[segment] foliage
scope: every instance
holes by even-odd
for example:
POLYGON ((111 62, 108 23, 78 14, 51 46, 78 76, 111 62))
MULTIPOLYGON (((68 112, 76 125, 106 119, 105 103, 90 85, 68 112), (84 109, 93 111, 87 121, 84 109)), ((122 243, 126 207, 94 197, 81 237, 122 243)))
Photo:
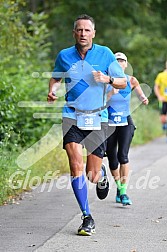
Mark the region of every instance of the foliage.
POLYGON ((23 14, 19 9, 19 4, 24 5, 24 1, 21 0, 16 2, 12 1, 4 1, 0 8, 0 18, 2 25, 2 36, 0 37, 1 61, 0 71, 2 79, 0 83, 1 117, 0 116, 1 132, 0 136, 1 138, 1 144, 5 142, 6 144, 7 137, 10 142, 14 143, 18 142, 22 144, 33 134, 31 133, 27 136, 23 136, 25 124, 32 129, 40 124, 34 120, 30 114, 26 114, 25 110, 18 108, 18 102, 22 100, 29 101, 29 100, 46 99, 47 90, 44 84, 46 80, 39 78, 32 78, 32 73, 35 71, 42 75, 42 72, 48 71, 49 67, 48 56, 50 44, 47 41, 48 35, 48 31, 43 21, 48 17, 43 13, 37 14, 27 13, 27 17, 29 17, 28 28, 23 25, 21 21, 23 14))
POLYGON ((149 107, 145 107, 141 106, 133 113, 132 114, 133 120, 136 127, 135 133, 134 136, 132 143, 132 145, 140 145, 148 142, 152 140, 157 137, 160 137, 162 134, 161 124, 160 122, 159 115, 159 111, 153 109, 148 106, 149 107))
POLYGON ((7 183, 7 179, 14 165, 16 159, 10 159, 16 157, 16 155, 9 155, 9 151, 15 153, 19 150, 19 145, 24 146, 36 141, 37 138, 40 138, 42 133, 44 134, 50 126, 43 126, 45 120, 35 121, 32 115, 33 111, 27 110, 18 106, 18 102, 22 101, 38 100, 46 100, 47 91, 46 84, 46 79, 42 78, 32 78, 32 73, 35 71, 41 74, 50 68, 48 58, 49 49, 50 45, 47 41, 49 34, 46 25, 44 22, 48 17, 43 13, 37 14, 33 14, 27 11, 26 13, 28 22, 26 27, 22 22, 26 14, 21 11, 21 9, 25 7, 25 2, 22 0, 12 1, 9 0, 0 2, 0 19, 1 25, 0 48, 1 52, 0 57, 1 60, 0 71, 1 78, 0 83, 0 154, 1 181, 0 179, 1 194, 5 195, 9 194, 7 183))

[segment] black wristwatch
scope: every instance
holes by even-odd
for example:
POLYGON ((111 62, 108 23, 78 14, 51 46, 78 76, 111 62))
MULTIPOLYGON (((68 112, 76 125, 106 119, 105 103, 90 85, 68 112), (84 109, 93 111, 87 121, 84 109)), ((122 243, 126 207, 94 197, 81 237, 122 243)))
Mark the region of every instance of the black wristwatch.
POLYGON ((115 78, 111 77, 109 83, 110 84, 112 85, 114 81, 114 79, 115 78))

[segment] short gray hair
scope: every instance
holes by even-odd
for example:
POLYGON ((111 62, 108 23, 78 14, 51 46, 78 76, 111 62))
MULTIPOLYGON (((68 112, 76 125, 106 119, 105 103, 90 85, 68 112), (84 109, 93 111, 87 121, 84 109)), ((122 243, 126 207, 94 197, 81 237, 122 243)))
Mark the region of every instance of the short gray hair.
POLYGON ((95 22, 93 18, 93 17, 90 16, 86 14, 82 14, 78 16, 74 22, 74 29, 76 29, 78 19, 79 20, 90 20, 92 24, 93 29, 95 29, 95 22))

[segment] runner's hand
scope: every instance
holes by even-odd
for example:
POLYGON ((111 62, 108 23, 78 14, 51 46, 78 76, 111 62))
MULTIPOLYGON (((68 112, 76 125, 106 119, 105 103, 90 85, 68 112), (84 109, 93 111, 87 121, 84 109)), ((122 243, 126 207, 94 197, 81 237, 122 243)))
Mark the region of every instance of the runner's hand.
POLYGON ((58 97, 56 96, 51 92, 48 93, 47 101, 50 103, 51 103, 58 99, 58 97))
POLYGON ((105 75, 100 71, 92 71, 93 76, 95 81, 98 82, 105 83, 109 83, 109 76, 105 75))

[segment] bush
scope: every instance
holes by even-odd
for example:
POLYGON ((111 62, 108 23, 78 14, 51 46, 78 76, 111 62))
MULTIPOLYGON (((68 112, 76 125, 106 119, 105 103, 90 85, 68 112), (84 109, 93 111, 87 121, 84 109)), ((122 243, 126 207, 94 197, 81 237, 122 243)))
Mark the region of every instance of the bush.
POLYGON ((157 110, 151 109, 153 108, 149 105, 148 107, 142 106, 139 107, 132 115, 136 128, 134 136, 132 143, 132 145, 138 145, 143 144, 152 140, 162 135, 161 125, 160 122, 159 117, 159 113, 157 110))

